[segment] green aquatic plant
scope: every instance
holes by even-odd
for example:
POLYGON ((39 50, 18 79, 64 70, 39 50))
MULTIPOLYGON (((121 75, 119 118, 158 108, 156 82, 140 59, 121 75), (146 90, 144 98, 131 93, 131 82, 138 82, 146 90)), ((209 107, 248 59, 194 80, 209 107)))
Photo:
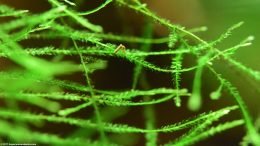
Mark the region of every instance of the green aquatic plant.
MULTIPOLYGON (((254 120, 251 116, 247 107, 235 86, 221 75, 212 65, 214 61, 220 58, 248 76, 258 81, 260 77, 260 72, 252 69, 233 59, 232 55, 240 48, 250 46, 254 37, 250 36, 238 44, 224 50, 219 50, 216 45, 221 43, 244 23, 240 22, 232 26, 218 38, 212 41, 205 41, 196 33, 208 30, 204 27, 189 29, 176 25, 152 12, 146 5, 138 0, 106 0, 98 7, 88 11, 80 12, 76 9, 79 3, 68 1, 48 0, 51 8, 42 13, 34 14, 27 10, 18 10, 7 5, 0 4, 0 19, 12 18, 0 23, 0 55, 1 59, 13 62, 12 68, 0 70, 0 101, 1 105, 0 114, 0 143, 30 143, 54 145, 96 145, 100 146, 119 145, 131 145, 136 139, 137 134, 144 136, 146 146, 167 145, 182 146, 191 145, 232 128, 243 125, 246 129, 244 143, 251 143, 256 146, 260 146, 260 134, 254 126, 254 120), (93 15, 114 3, 118 9, 127 8, 144 16, 145 19, 142 36, 132 36, 125 34, 117 34, 107 33, 102 26, 93 23, 87 19, 88 15, 93 15), (127 89, 98 89, 93 84, 93 75, 99 70, 106 70, 109 65, 109 58, 114 58, 134 64, 131 87, 127 89), (219 87, 209 95, 214 100, 221 98, 222 92, 227 91, 234 97, 235 105, 228 105, 213 111, 198 113, 203 105, 203 96, 202 79, 204 70, 210 71, 220 83, 219 87), (176 106, 178 110, 182 107, 196 115, 192 118, 184 119, 180 122, 171 123, 161 126, 157 126, 156 107, 165 102, 173 102, 172 106, 176 106), (147 70, 171 75, 172 88, 154 87, 148 83, 150 78, 142 70, 147 70), (125 116, 131 109, 142 110, 144 127, 140 127, 129 124, 117 122, 118 118, 125 116), (50 132, 47 128, 51 123, 61 127, 65 124, 73 127, 69 134, 64 135, 50 132), (153 34, 155 22, 169 29, 169 35, 161 38, 154 38, 153 34), (59 47, 54 42, 33 47, 20 42, 33 39, 60 41, 59 47), (147 57, 161 57, 171 57, 171 64, 165 68, 150 61, 147 57), (194 73, 193 84, 191 91, 186 87, 182 86, 182 75, 187 72, 194 73), (161 133, 173 134, 177 131, 184 131, 180 137, 174 137, 166 143, 161 143, 159 138, 161 133), (240 119, 220 120, 223 116, 230 115, 235 110, 241 113, 240 119), (183 63, 188 54, 196 58, 196 62, 187 67, 183 63), (83 84, 69 79, 64 79, 64 76, 74 76, 81 73, 83 84), (86 110, 94 114, 89 117, 83 116, 77 118, 74 114, 86 110), (151 48, 155 45, 165 45, 169 48, 155 51, 151 48), (120 137, 126 140, 129 144, 120 141, 120 137), (67 102, 71 106, 63 106, 67 102), (42 126, 45 131, 39 130, 42 126)), ((166 113, 165 116, 173 116, 166 113)))

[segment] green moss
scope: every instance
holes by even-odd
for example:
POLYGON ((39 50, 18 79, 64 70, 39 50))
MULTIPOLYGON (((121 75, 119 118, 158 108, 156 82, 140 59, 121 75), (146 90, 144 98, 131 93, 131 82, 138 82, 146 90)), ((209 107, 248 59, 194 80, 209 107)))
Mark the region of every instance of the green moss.
MULTIPOLYGON (((18 10, 5 5, 0 5, 0 18, 13 17, 11 20, 0 24, 0 56, 17 64, 13 69, 0 71, 0 97, 6 104, 0 109, 0 140, 4 141, 4 137, 8 137, 10 143, 14 142, 18 143, 25 142, 40 143, 52 145, 120 145, 120 143, 113 143, 121 140, 110 140, 111 134, 137 133, 142 134, 145 138, 147 146, 153 146, 162 144, 158 138, 159 133, 166 133, 170 134, 183 129, 190 129, 178 138, 174 138, 164 145, 190 145, 224 131, 242 125, 246 127, 248 136, 247 140, 255 145, 260 146, 260 137, 253 125, 253 120, 242 98, 236 88, 228 80, 224 78, 211 66, 217 58, 221 58, 227 63, 232 65, 242 72, 256 80, 260 80, 260 72, 249 68, 232 58, 237 49, 251 45, 252 37, 248 37, 234 46, 221 51, 215 46, 231 35, 232 31, 240 27, 244 22, 236 23, 214 41, 206 41, 199 37, 195 32, 206 31, 205 26, 188 30, 181 26, 174 24, 150 11, 146 5, 137 0, 107 0, 93 10, 82 12, 76 10, 77 3, 73 3, 69 1, 60 2, 56 0, 48 0, 52 7, 44 13, 33 14, 28 11, 18 10), (227 89, 234 98, 236 105, 223 108, 216 111, 200 114, 190 119, 184 119, 179 123, 170 123, 164 126, 157 127, 156 105, 165 102, 175 102, 174 106, 183 107, 183 98, 188 97, 187 110, 199 112, 204 105, 202 92, 203 74, 204 69, 209 69, 221 83, 219 88, 210 95, 212 99, 220 99, 222 90, 227 89), (105 32, 102 26, 91 23, 86 17, 91 14, 97 17, 100 10, 106 7, 114 2, 119 8, 126 7, 143 15, 146 19, 142 36, 117 35, 105 32), (129 90, 119 91, 115 89, 105 90, 95 88, 92 82, 92 75, 98 70, 106 70, 108 65, 106 59, 110 57, 120 58, 133 64, 133 81, 129 90), (63 137, 56 134, 40 132, 31 126, 40 123, 45 126, 45 122, 73 125, 78 130, 73 134, 63 137), (118 124, 114 121, 119 117, 124 117, 127 111, 124 107, 138 108, 142 107, 145 129, 125 124, 118 124), (173 88, 154 87, 149 84, 149 79, 145 74, 144 69, 172 75, 173 88), (49 40, 61 39, 64 44, 58 47, 53 44, 46 44, 46 46, 32 48, 19 42, 30 39, 49 40), (145 57, 167 56, 171 57, 171 67, 162 67, 152 63, 145 57), (154 23, 158 23, 165 27, 169 30, 169 35, 161 38, 153 38, 153 29, 154 23), (182 87, 182 74, 188 72, 194 73, 192 92, 188 91, 187 87, 182 87), (215 121, 237 109, 241 110, 241 119, 228 121, 220 121, 216 126, 215 121), (85 84, 82 85, 73 81, 63 80, 59 77, 79 72, 84 78, 85 84), (93 107, 93 117, 82 119, 73 117, 72 114, 93 107), (183 63, 187 54, 192 55, 198 60, 194 66, 184 67, 183 63), (46 56, 59 57, 70 56, 78 61, 63 61, 67 59, 47 60, 46 56), (115 52, 119 44, 129 43, 128 47, 134 45, 137 49, 126 47, 125 51, 115 52), (155 52, 151 49, 153 44, 161 44, 169 48, 155 52), (115 112, 111 109, 104 111, 106 107, 118 107, 125 110, 115 112), (63 106, 64 102, 73 103, 74 106, 68 107, 63 106), (35 107, 30 110, 19 105, 21 103, 26 104, 26 107, 35 107), (82 29, 77 29, 72 25, 79 24, 82 29), (64 18, 71 18, 67 24, 64 18), (95 134, 100 136, 95 138, 95 134)), ((136 136, 131 143, 136 143, 136 136)), ((165 116, 173 116, 166 113, 165 116)), ((116 139, 115 134, 112 139, 116 139)), ((133 140, 129 137, 128 141, 133 140)))

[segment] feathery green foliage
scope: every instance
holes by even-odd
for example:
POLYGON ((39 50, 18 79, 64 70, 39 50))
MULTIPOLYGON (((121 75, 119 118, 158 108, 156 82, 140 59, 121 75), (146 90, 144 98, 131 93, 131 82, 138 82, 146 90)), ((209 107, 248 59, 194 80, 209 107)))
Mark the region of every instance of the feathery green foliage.
MULTIPOLYGON (((176 71, 175 72, 173 75, 173 80, 175 84, 175 89, 178 90, 180 89, 180 85, 181 77, 180 78, 181 73, 179 71, 181 70, 182 66, 182 54, 178 54, 175 58, 173 56, 172 60, 173 59, 172 61, 171 68, 176 71)), ((177 92, 176 96, 175 101, 177 107, 180 107, 181 105, 181 101, 180 96, 177 92)))
MULTIPOLYGON (((130 134, 145 137, 145 145, 149 146, 164 145, 174 145, 182 146, 191 145, 224 131, 242 125, 246 127, 246 134, 247 140, 256 146, 260 146, 260 135, 253 124, 253 120, 246 105, 235 86, 229 81, 221 76, 212 65, 219 58, 241 71, 258 82, 260 78, 260 72, 252 69, 232 58, 233 54, 240 48, 250 46, 254 37, 250 36, 237 44, 222 51, 216 47, 231 35, 233 31, 241 26, 244 22, 239 22, 231 27, 218 38, 212 41, 205 41, 195 33, 206 31, 207 27, 201 27, 189 29, 171 22, 157 15, 149 9, 147 5, 138 0, 104 0, 100 5, 93 9, 80 12, 76 9, 80 6, 79 1, 57 0, 47 0, 52 7, 43 12, 35 14, 27 10, 18 10, 7 5, 0 4, 0 19, 11 18, 0 24, 0 58, 15 63, 8 69, 0 69, 0 142, 19 143, 31 142, 32 143, 52 145, 95 145, 100 146, 123 145, 121 139, 112 140, 114 136, 121 136, 135 143, 135 139, 126 134, 130 134), (208 68, 220 82, 219 87, 209 95, 214 101, 222 96, 221 92, 225 89, 234 97, 236 105, 232 106, 228 105, 223 108, 209 112, 198 114, 192 118, 184 119, 180 122, 168 123, 158 126, 158 115, 159 109, 166 103, 174 101, 176 107, 182 107, 187 98, 188 111, 199 112, 204 105, 203 84, 203 71, 208 68), (127 8, 143 15, 145 19, 142 36, 132 36, 124 33, 120 34, 113 32, 108 34, 103 24, 96 24, 87 18, 89 14, 98 17, 98 13, 112 4, 119 9, 127 8), (104 89, 95 86, 95 76, 100 72, 109 70, 111 58, 121 61, 129 62, 134 65, 130 87, 117 89, 110 88, 104 89), (147 74, 151 71, 155 73, 162 73, 171 75, 173 86, 170 88, 153 86, 150 81, 152 77, 147 74), (138 112, 143 114, 143 128, 127 123, 122 122, 118 119, 126 119, 131 110, 139 110, 138 112), (40 131, 53 124, 61 128, 64 124, 75 129, 61 135, 52 131, 40 131), (162 143, 159 138, 161 133, 170 134, 183 129, 183 135, 178 138, 171 139, 166 143, 162 143), (169 30, 168 36, 154 38, 154 23, 158 23, 169 30), (182 83, 183 73, 194 73, 192 91, 182 83), (221 120, 222 117, 237 109, 241 112, 241 119, 235 120, 221 120), (171 64, 160 65, 151 60, 158 57, 170 58, 171 64), (184 63, 187 54, 196 57, 196 62, 187 67, 184 63), (39 45, 28 45, 24 42, 33 40, 44 41, 49 40, 39 45), (80 78, 80 83, 70 79, 74 76, 80 78), (153 50, 158 46, 168 47, 167 49, 153 50)), ((163 112, 163 116, 171 117, 178 116, 163 112)), ((181 108, 177 108, 174 112, 178 113, 181 108)))

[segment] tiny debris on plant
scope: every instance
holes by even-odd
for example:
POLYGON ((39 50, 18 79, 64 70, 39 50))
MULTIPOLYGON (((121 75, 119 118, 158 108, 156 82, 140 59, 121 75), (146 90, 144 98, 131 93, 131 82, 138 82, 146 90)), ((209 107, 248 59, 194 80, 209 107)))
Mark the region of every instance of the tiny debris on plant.
POLYGON ((120 44, 114 51, 114 53, 116 53, 121 50, 125 53, 126 47, 122 44, 120 44))

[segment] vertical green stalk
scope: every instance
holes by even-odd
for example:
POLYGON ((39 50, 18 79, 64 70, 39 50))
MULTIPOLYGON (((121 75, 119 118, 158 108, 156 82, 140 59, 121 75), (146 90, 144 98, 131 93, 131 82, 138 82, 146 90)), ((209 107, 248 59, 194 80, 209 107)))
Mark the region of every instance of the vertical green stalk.
POLYGON ((195 73, 194 82, 193 80, 192 94, 188 101, 188 108, 193 111, 198 111, 201 106, 201 80, 203 68, 203 66, 199 66, 196 71, 195 73))
MULTIPOLYGON (((145 120, 145 125, 146 129, 156 129, 156 120, 155 109, 154 105, 148 105, 144 107, 144 112, 143 112, 145 120)), ((146 146, 157 146, 157 132, 149 132, 145 134, 146 142, 146 146)), ((144 89, 148 89, 149 87, 149 85, 146 79, 147 79, 144 72, 140 75, 142 76, 140 80, 140 84, 144 89)), ((152 99, 148 96, 145 96, 144 99, 144 101, 149 101, 152 99)))
MULTIPOLYGON (((175 88, 177 91, 179 91, 180 87, 180 79, 181 81, 180 75, 181 75, 180 71, 182 67, 182 61, 183 57, 181 56, 184 54, 179 53, 181 54, 177 54, 174 58, 174 55, 172 58, 171 69, 176 73, 172 73, 172 78, 174 85, 175 83, 175 88)), ((180 107, 181 105, 181 99, 179 93, 179 92, 176 92, 176 98, 175 96, 174 101, 177 107, 180 107)))
POLYGON ((188 108, 193 111, 198 111, 200 109, 202 100, 201 97, 201 86, 202 74, 204 66, 207 64, 210 57, 214 52, 211 49, 206 55, 202 56, 201 57, 197 55, 197 56, 201 58, 198 59, 198 65, 195 74, 193 85, 192 94, 188 101, 188 108))
POLYGON ((89 72, 84 62, 82 54, 79 51, 79 49, 75 41, 73 40, 72 40, 75 47, 80 57, 80 60, 83 66, 83 67, 85 74, 86 81, 87 85, 89 88, 91 96, 91 98, 90 98, 94 108, 97 122, 99 126, 98 127, 102 141, 104 145, 107 141, 103 126, 102 121, 102 120, 99 108, 96 102, 95 95, 90 79, 88 73, 89 72))
MULTIPOLYGON (((147 89, 149 88, 149 84, 147 82, 146 78, 145 73, 142 73, 142 70, 143 66, 139 64, 137 64, 134 69, 132 89, 135 89, 137 86, 140 77, 140 85, 140 86, 145 89, 147 89), (139 76, 142 75, 142 78, 139 76)), ((144 107, 144 112, 143 112, 145 119, 145 125, 146 129, 155 129, 155 124, 156 120, 155 115, 155 110, 153 105, 149 105, 144 107)), ((152 133, 147 133, 145 134, 146 142, 146 146, 156 146, 157 144, 157 133, 155 132, 150 132, 152 133)), ((143 35, 144 38, 152 38, 153 32, 153 23, 150 22, 152 21, 146 20, 146 25, 144 26, 143 35)), ((151 44, 152 43, 142 44, 141 49, 143 51, 149 51, 151 48, 151 44)), ((149 101, 151 100, 149 96, 145 96, 144 99, 144 101, 149 101)), ((144 57, 139 58, 144 61, 145 57, 144 57)))
MULTIPOLYGON (((146 129, 153 129, 157 128, 155 126, 156 123, 155 110, 153 105, 149 105, 145 107, 144 108, 144 114, 146 123, 145 124, 146 129)), ((146 146, 156 146, 157 144, 157 135, 159 135, 155 132, 149 132, 151 133, 147 133, 145 134, 146 142, 146 146)), ((146 98, 144 99, 146 100, 150 100, 150 98, 148 97, 146 98)))
MULTIPOLYGON (((138 81, 139 78, 143 67, 141 64, 136 64, 135 69, 134 67, 133 80, 132 89, 135 89, 137 85, 138 81)), ((145 26, 144 27, 143 33, 143 37, 147 39, 152 38, 153 32, 153 25, 149 20, 145 20, 147 21, 145 26)), ((143 44, 140 48, 140 50, 147 52, 151 49, 151 45, 153 44, 149 43, 146 43, 148 44, 143 44)), ((145 59, 145 57, 141 57, 138 59, 143 60, 145 59)))

